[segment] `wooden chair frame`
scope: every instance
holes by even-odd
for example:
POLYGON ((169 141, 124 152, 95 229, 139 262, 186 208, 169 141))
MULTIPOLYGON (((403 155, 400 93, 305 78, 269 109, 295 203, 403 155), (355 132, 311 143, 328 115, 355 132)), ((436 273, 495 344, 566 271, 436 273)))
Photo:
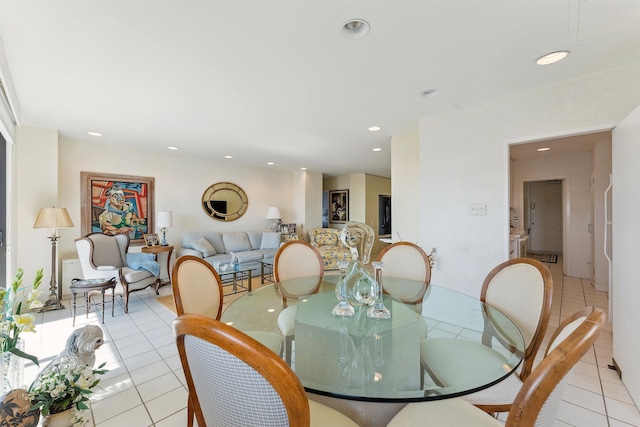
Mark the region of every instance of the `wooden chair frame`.
MULTIPOLYGON (((212 289, 212 292, 218 293, 220 302, 217 313, 215 317, 216 321, 220 319, 222 311, 223 299, 224 298, 222 284, 219 274, 216 271, 208 262, 201 258, 190 255, 186 255, 178 258, 174 264, 172 271, 172 291, 177 314, 177 315, 181 315, 185 313, 184 310, 180 288, 180 275, 179 273, 180 269, 185 262, 196 262, 205 268, 209 270, 214 277, 217 283, 216 289, 212 289)), ((207 297, 207 295, 203 295, 203 297, 207 297)))
MULTIPOLYGON (((186 262, 196 262, 211 272, 216 280, 217 286, 217 291, 214 289, 210 290, 214 293, 218 293, 219 302, 217 313, 215 319, 220 321, 224 296, 220 277, 213 267, 203 259, 192 255, 184 255, 186 256, 179 257, 174 264, 172 271, 172 292, 177 315, 179 316, 185 314, 182 300, 180 278, 180 270, 186 262)), ((189 392, 187 411, 187 427, 192 427, 194 419, 194 405, 192 401, 192 393, 189 392)), ((203 298, 207 297, 205 294, 203 298)))
POLYGON ((274 266, 273 270, 277 288, 281 295, 283 308, 287 308, 287 299, 292 299, 297 300, 299 296, 303 296, 304 295, 290 294, 285 288, 279 284, 281 282, 280 263, 282 254, 295 245, 302 245, 312 251, 316 255, 320 273, 314 287, 312 287, 311 291, 305 294, 306 295, 317 293, 324 278, 324 262, 318 250, 309 243, 302 241, 289 241, 282 245, 277 252, 274 258, 274 266))
MULTIPOLYGON (((379 253, 378 257, 378 261, 383 262, 384 255, 388 252, 400 246, 406 246, 411 248, 421 255, 425 265, 425 276, 423 280, 426 284, 425 291, 418 299, 412 300, 403 300, 403 302, 410 304, 414 304, 418 306, 423 302, 424 294, 425 294, 431 279, 431 263, 429 257, 420 246, 411 242, 401 241, 390 244, 387 246, 379 253)), ((384 288, 383 286, 383 292, 388 293, 384 288)))
POLYGON ((202 407, 196 391, 187 356, 184 341, 187 334, 205 340, 213 345, 220 347, 247 364, 261 374, 271 385, 281 398, 286 409, 291 427, 308 427, 310 423, 310 412, 308 400, 303 387, 293 372, 280 357, 257 341, 230 326, 209 317, 192 314, 183 314, 175 320, 173 326, 176 337, 179 353, 190 393, 190 398, 198 425, 202 427, 207 426, 202 412, 202 407))
MULTIPOLYGON (((519 376, 522 381, 526 380, 531 371, 535 357, 543 341, 548 325, 551 312, 553 285, 553 280, 551 274, 546 266, 539 261, 529 258, 515 258, 504 262, 492 269, 485 279, 481 291, 480 300, 490 305, 492 304, 486 300, 488 291, 492 281, 501 271, 508 267, 518 264, 528 264, 536 268, 539 272, 542 278, 544 287, 542 305, 536 330, 529 345, 525 349, 521 370, 519 376)), ((487 346, 490 342, 491 336, 487 333, 483 338, 483 343, 487 346)))
POLYGON ((535 426, 538 416, 544 404, 556 386, 595 342, 605 321, 605 314, 601 309, 590 306, 580 310, 563 321, 550 339, 546 356, 533 370, 524 383, 511 406, 505 427, 531 427, 535 426), (587 317, 584 321, 555 348, 549 352, 550 346, 564 327, 580 317, 587 317))

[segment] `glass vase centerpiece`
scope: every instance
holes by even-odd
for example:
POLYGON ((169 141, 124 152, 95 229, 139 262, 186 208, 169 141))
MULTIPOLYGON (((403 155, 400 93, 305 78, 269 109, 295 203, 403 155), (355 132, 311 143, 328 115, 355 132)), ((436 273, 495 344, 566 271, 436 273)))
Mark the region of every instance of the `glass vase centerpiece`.
POLYGON ((375 237, 374 229, 366 224, 352 221, 348 221, 345 225, 340 234, 340 240, 351 250, 352 256, 352 260, 347 269, 343 278, 339 283, 343 284, 347 302, 354 307, 371 306, 376 302, 378 294, 378 285, 376 281, 366 269, 365 265, 369 263, 371 251, 375 237))
POLYGON ((375 272, 375 278, 377 285, 376 289, 377 293, 376 298, 374 303, 367 311, 367 316, 371 318, 380 319, 391 319, 391 314, 388 308, 386 308, 383 302, 382 295, 381 271, 384 266, 384 262, 372 262, 372 266, 375 272))
POLYGON ((350 305, 347 300, 347 290, 345 276, 346 276, 346 272, 350 265, 350 261, 340 260, 336 263, 340 271, 340 279, 336 286, 336 296, 339 302, 333 307, 332 313, 334 316, 347 317, 352 317, 355 313, 354 307, 350 305))

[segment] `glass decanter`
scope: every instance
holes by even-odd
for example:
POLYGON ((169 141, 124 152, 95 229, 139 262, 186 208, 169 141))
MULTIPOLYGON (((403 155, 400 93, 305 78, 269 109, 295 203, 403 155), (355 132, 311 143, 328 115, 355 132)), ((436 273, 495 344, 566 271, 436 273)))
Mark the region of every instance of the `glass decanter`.
POLYGON ((390 311, 384 305, 382 297, 381 271, 385 263, 381 262, 372 262, 372 266, 375 272, 376 290, 376 298, 374 304, 367 311, 367 315, 369 318, 382 319, 390 319, 391 315, 390 311))
POLYGON ((351 221, 346 223, 340 235, 341 240, 352 252, 353 260, 350 264, 344 280, 345 281, 347 301, 353 306, 372 305, 376 299, 376 285, 375 281, 363 266, 369 262, 371 249, 373 245, 375 234, 372 228, 365 224, 351 221))
POLYGON ((342 260, 337 262, 338 267, 340 271, 340 279, 337 284, 335 290, 337 298, 339 302, 333 307, 332 314, 335 316, 350 317, 354 315, 355 311, 353 307, 348 303, 347 298, 347 289, 346 285, 345 274, 351 262, 342 260))

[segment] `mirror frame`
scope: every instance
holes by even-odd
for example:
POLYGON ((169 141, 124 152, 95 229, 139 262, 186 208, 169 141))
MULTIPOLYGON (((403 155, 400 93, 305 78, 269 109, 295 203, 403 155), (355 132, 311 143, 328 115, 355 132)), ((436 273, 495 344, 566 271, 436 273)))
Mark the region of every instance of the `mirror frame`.
POLYGON ((248 207, 248 197, 242 188, 235 184, 228 182, 218 182, 208 187, 204 192, 202 196, 201 205, 206 215, 215 220, 225 222, 233 221, 239 219, 246 211, 248 207), (229 191, 234 193, 238 196, 239 202, 239 207, 233 212, 220 212, 216 210, 212 204, 214 194, 220 191, 229 191))

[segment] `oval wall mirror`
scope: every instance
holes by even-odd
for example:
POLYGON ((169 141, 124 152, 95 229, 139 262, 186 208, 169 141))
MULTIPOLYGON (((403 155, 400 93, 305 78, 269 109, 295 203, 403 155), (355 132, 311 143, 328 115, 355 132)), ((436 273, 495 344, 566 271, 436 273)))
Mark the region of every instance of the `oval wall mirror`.
POLYGON ((220 182, 212 185, 205 190, 202 197, 202 206, 206 214, 213 219, 220 221, 233 221, 239 218, 246 212, 248 205, 248 199, 246 193, 238 186, 232 183, 226 182, 220 182))

